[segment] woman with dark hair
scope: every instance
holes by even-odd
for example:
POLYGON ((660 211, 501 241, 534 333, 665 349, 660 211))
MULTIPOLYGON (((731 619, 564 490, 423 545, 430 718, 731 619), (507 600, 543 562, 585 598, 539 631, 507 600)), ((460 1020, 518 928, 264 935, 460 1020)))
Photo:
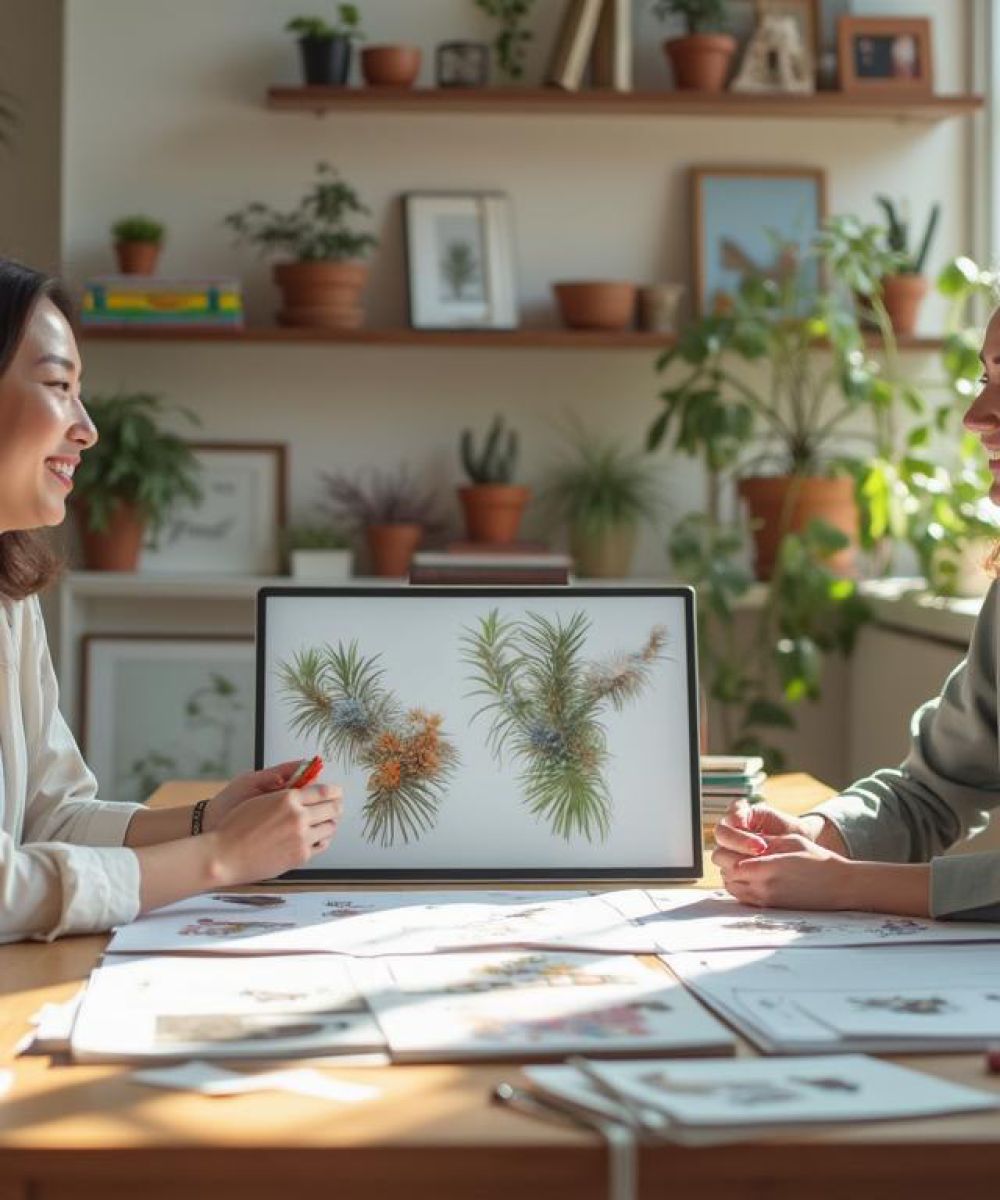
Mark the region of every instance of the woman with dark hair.
MULTIPOLYGON (((1000 678, 1000 583, 994 583, 986 596, 972 635, 968 656, 947 679, 939 696, 922 706, 911 720, 911 750, 899 769, 882 769, 798 819, 764 805, 735 804, 717 826, 714 859, 731 894, 745 903, 788 908, 851 909, 968 920, 1000 921, 1000 853, 990 852, 941 858, 945 849, 981 831, 1000 804, 1000 733, 998 729, 1000 678)), ((981 358, 984 368, 981 389, 963 418, 966 429, 978 435, 989 458, 993 479, 989 499, 1000 506, 1000 309, 987 326, 981 358)))
POLYGON ((0 259, 0 942, 106 930, 146 910, 212 888, 269 878, 298 866, 329 845, 341 813, 341 789, 325 785, 288 789, 297 762, 239 776, 220 792, 190 808, 153 811, 138 805, 98 801, 95 781, 58 709, 56 684, 36 592, 56 575, 57 564, 35 531, 62 523, 79 459, 98 438, 80 397, 81 363, 71 324, 71 304, 58 282, 11 261, 0 259))

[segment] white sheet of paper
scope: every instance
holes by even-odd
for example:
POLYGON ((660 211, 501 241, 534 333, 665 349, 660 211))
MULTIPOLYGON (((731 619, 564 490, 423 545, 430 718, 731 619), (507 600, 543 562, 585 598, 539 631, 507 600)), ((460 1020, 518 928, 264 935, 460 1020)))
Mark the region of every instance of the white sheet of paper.
POLYGON ((969 1038, 1000 1039, 1000 985, 995 989, 912 987, 889 989, 857 988, 795 993, 794 1003, 809 1016, 830 1027, 841 1037, 892 1038, 924 1037, 965 1043, 969 1038))
MULTIPOLYGON (((909 1119, 959 1112, 994 1110, 1000 1105, 999 1096, 861 1055, 845 1055, 834 1058, 817 1056, 777 1059, 615 1061, 590 1064, 601 1078, 639 1103, 665 1113, 672 1122, 693 1128, 752 1127, 828 1122, 855 1122, 885 1119, 909 1119)), ((528 1067, 525 1072, 528 1078, 548 1088, 557 1087, 567 1071, 579 1075, 572 1067, 528 1067)))
POLYGON ((653 937, 662 953, 770 947, 822 948, 852 946, 943 944, 970 942, 1000 942, 1000 923, 935 921, 926 919, 847 911, 825 912, 761 909, 741 905, 723 891, 693 893, 689 888, 648 889, 646 893, 652 908, 645 914, 631 913, 635 925, 653 937))
POLYGON ((274 1090, 286 1091, 344 1103, 357 1103, 374 1098, 380 1091, 375 1087, 332 1078, 312 1069, 293 1069, 250 1074, 232 1071, 208 1062, 193 1060, 175 1066, 137 1071, 131 1075, 132 1081, 149 1086, 197 1092, 215 1096, 227 1096, 274 1090))
POLYGON ((579 1053, 605 1054, 655 1052, 732 1054, 736 1046, 731 1034, 665 973, 626 957, 547 951, 452 954, 429 960, 407 956, 355 961, 355 977, 379 1021, 394 1058, 415 1061, 532 1057, 579 1053))
POLYGON ((29 1018, 34 1030, 24 1038, 18 1048, 17 1053, 37 1055, 69 1052, 71 1032, 85 988, 81 988, 66 1002, 50 1002, 45 1004, 29 1018))
POLYGON ((8 1070, 0 1070, 0 1097, 6 1095, 13 1085, 13 1072, 8 1070))
POLYGON ((77 1061, 136 1061, 198 1057, 258 1059, 369 1052, 384 1049, 384 1039, 352 981, 346 959, 327 955, 284 956, 278 964, 273 958, 113 957, 93 972, 72 1033, 71 1050, 77 1061))

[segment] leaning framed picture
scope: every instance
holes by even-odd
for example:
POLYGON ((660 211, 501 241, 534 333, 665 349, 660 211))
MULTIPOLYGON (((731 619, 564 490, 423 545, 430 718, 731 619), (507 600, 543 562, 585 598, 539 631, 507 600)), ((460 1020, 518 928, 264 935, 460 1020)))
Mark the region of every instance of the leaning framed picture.
POLYGON ((807 253, 826 216, 826 175, 822 169, 805 168, 693 167, 690 177, 691 193, 693 265, 692 294, 697 315, 728 311, 742 282, 749 274, 780 280, 792 273, 800 273, 804 293, 821 286, 820 264, 807 253))
POLYGON ((255 694, 255 651, 253 638, 182 635, 173 636, 91 634, 82 639, 81 709, 82 743, 86 759, 98 780, 102 799, 143 803, 166 779, 225 779, 252 768, 255 694))
POLYGON ((818 60, 821 48, 822 22, 822 0, 756 0, 756 11, 759 19, 769 15, 787 16, 794 18, 802 43, 803 47, 814 63, 818 60))
POLYGON ((286 519, 287 455, 285 444, 248 442, 242 443, 202 442, 191 444, 201 469, 199 481, 203 494, 201 504, 180 506, 168 518, 158 537, 144 545, 139 569, 146 574, 276 575, 280 571, 282 534, 286 519))
POLYGON ((840 86, 843 91, 854 93, 887 93, 924 96, 933 93, 933 73, 931 23, 928 18, 854 17, 846 16, 840 19, 838 29, 840 86))
POLYGON ((408 193, 402 198, 407 266, 410 325, 415 329, 516 328, 518 319, 515 279, 512 212, 509 197, 500 193, 408 193))

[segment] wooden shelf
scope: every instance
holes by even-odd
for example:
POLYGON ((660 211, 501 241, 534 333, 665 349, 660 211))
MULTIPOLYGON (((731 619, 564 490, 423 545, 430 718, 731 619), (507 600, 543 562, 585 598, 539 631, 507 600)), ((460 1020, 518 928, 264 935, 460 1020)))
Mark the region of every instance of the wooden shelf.
MULTIPOLYGON (((341 331, 312 328, 261 326, 236 331, 209 329, 146 328, 121 330, 102 328, 83 328, 85 341, 144 342, 152 341, 181 343, 204 342, 242 344, 385 346, 510 349, 517 348, 538 348, 567 350, 590 349, 632 349, 653 352, 667 348, 676 341, 672 336, 637 330, 611 332, 573 330, 561 328, 524 328, 513 330, 441 330, 425 331, 406 328, 369 328, 341 331)), ((899 349, 906 351, 935 351, 942 347, 940 337, 915 336, 899 339, 899 349)), ((872 336, 867 339, 869 345, 878 346, 879 338, 872 336)))
POLYGON ((525 114, 627 116, 825 119, 878 119, 903 122, 935 122, 974 113, 984 108, 983 96, 972 94, 901 96, 832 92, 820 92, 810 96, 719 94, 677 91, 619 93, 607 90, 568 92, 554 88, 494 88, 484 89, 296 86, 270 88, 266 103, 271 110, 323 113, 378 112, 398 114, 452 114, 479 113, 487 115, 525 114))

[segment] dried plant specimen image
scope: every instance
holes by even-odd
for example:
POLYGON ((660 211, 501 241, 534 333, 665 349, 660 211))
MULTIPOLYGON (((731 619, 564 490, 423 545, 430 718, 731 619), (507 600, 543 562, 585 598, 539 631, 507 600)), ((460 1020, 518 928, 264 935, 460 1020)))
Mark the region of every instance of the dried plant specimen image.
POLYGON ((434 826, 446 786, 458 760, 457 750, 442 730, 443 717, 418 707, 407 709, 383 682, 385 672, 379 665, 380 655, 365 657, 354 642, 304 650, 279 667, 280 683, 293 710, 290 726, 297 735, 320 744, 325 754, 349 769, 359 766, 367 772, 366 800, 362 813, 364 838, 387 848, 400 839, 405 843, 416 840, 434 826))
POLYGON ((473 670, 474 692, 486 701, 473 718, 489 718, 488 744, 498 764, 508 755, 520 766, 519 780, 527 807, 538 818, 549 822, 553 832, 567 840, 579 834, 591 841, 605 839, 609 833, 612 802, 604 771, 610 757, 602 714, 609 708, 619 712, 638 700, 648 686, 653 663, 663 656, 667 631, 655 625, 640 650, 592 662, 584 658, 590 620, 579 611, 566 621, 531 612, 519 620, 502 619, 496 608, 463 634, 463 659, 473 670))

